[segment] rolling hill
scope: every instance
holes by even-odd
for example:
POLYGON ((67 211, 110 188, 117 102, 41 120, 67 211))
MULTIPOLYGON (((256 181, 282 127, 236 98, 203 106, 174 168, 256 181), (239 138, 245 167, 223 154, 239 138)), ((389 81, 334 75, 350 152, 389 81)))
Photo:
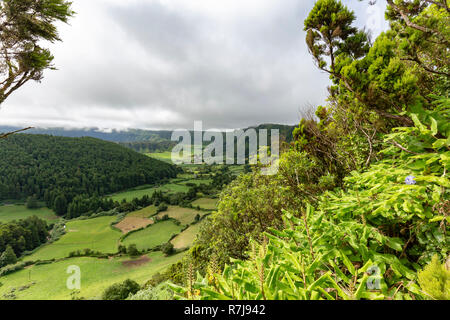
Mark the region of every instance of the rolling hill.
POLYGON ((116 144, 89 137, 81 138, 71 138, 46 135, 16 134, 0 141, 0 200, 25 199, 30 196, 34 196, 40 200, 46 200, 60 196, 65 197, 64 201, 69 202, 77 195, 99 196, 146 184, 152 184, 164 179, 176 177, 179 169, 172 165, 143 155, 116 144))

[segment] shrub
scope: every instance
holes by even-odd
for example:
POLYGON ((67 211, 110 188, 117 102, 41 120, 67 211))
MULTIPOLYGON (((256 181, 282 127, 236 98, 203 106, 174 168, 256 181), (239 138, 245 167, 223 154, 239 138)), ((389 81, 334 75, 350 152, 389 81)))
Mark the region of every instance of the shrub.
POLYGON ((140 253, 140 252, 137 248, 136 244, 130 244, 127 249, 127 252, 131 257, 135 257, 139 255, 140 253))
POLYGON ((423 270, 418 272, 418 279, 422 290, 430 297, 434 299, 441 300, 450 300, 450 271, 444 264, 440 264, 439 260, 437 255, 434 255, 431 261, 423 270))
POLYGON ((168 242, 164 244, 161 247, 161 251, 167 256, 168 256, 174 253, 174 247, 172 243, 168 242))
POLYGON ((123 245, 121 243, 118 247, 118 252, 121 253, 126 253, 127 251, 126 247, 123 245))
POLYGON ((8 245, 5 250, 0 257, 0 267, 7 266, 5 265, 13 264, 17 262, 17 258, 11 246, 12 245, 8 245))
POLYGON ((37 200, 35 196, 31 196, 27 198, 26 207, 29 209, 35 209, 39 208, 39 205, 37 200))
POLYGON ((168 211, 166 210, 170 208, 166 205, 168 204, 162 203, 156 208, 156 211, 157 213, 166 211, 168 211))
POLYGON ((128 279, 121 283, 117 283, 112 285, 105 290, 102 296, 103 301, 104 300, 123 300, 127 299, 130 294, 136 294, 140 289, 140 287, 138 283, 132 280, 128 279))
POLYGON ((150 287, 139 291, 135 294, 134 295, 130 295, 127 300, 172 300, 173 298, 173 292, 167 284, 168 283, 162 283, 155 287, 150 287))

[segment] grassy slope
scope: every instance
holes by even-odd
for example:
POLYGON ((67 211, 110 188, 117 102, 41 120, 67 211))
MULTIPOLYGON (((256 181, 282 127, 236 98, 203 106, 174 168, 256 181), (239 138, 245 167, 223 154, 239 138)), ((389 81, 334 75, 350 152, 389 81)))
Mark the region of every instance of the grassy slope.
POLYGON ((185 184, 191 183, 197 185, 206 184, 210 184, 212 181, 212 179, 192 179, 188 180, 180 182, 180 184, 187 185, 185 184))
POLYGON ((192 202, 192 205, 195 207, 200 206, 200 208, 211 210, 215 210, 217 207, 218 199, 202 198, 201 198, 192 202))
POLYGON ((136 281, 142 285, 156 272, 160 272, 168 266, 176 262, 182 258, 183 253, 168 257, 166 257, 160 252, 154 252, 147 255, 152 260, 144 265, 129 268, 131 267, 122 266, 122 262, 130 258, 100 259, 86 257, 69 259, 51 264, 34 266, 0 278, 0 282, 4 283, 0 288, 0 299, 4 299, 4 294, 9 292, 12 288, 16 288, 15 292, 18 299, 59 299, 71 299, 70 291, 66 286, 66 282, 70 274, 66 273, 67 267, 73 265, 79 266, 81 271, 81 291, 79 296, 89 298, 100 297, 104 289, 113 284, 124 280, 128 278, 136 281), (32 282, 37 282, 29 288, 22 292, 16 289, 32 282))
POLYGON ((169 206, 168 210, 163 212, 161 212, 156 216, 160 218, 167 214, 169 217, 178 220, 183 225, 189 224, 193 222, 197 214, 203 215, 204 213, 192 209, 179 207, 177 206, 169 206))
POLYGON ((114 230, 110 227, 110 223, 115 221, 116 217, 110 217, 109 216, 85 220, 71 221, 66 224, 67 233, 61 237, 61 239, 53 243, 46 245, 29 256, 25 257, 25 260, 41 260, 67 257, 70 252, 87 248, 105 253, 113 253, 117 251, 117 244, 118 240, 121 235, 120 231, 114 230))
POLYGON ((168 163, 172 163, 171 156, 172 156, 172 152, 170 151, 165 151, 167 152, 151 153, 146 153, 146 155, 152 158, 159 160, 164 161, 168 163))
POLYGON ((134 198, 141 198, 145 195, 151 196, 155 190, 158 190, 158 188, 154 186, 149 186, 147 187, 143 187, 132 189, 126 191, 113 194, 109 196, 111 198, 115 201, 121 201, 126 198, 126 201, 130 201, 134 198))
POLYGON ((58 218, 53 212, 53 211, 47 208, 32 209, 28 209, 23 205, 4 205, 0 207, 0 222, 7 222, 9 221, 23 219, 34 215, 49 222, 55 222, 58 218))
POLYGON ((156 246, 167 242, 173 234, 176 234, 180 232, 183 226, 177 226, 172 220, 166 220, 168 221, 163 221, 150 226, 140 231, 134 232, 127 237, 121 242, 126 246, 132 244, 136 244, 137 248, 140 250, 151 248, 156 246))
POLYGON ((146 188, 138 188, 110 195, 110 197, 115 201, 121 201, 125 199, 130 202, 133 198, 141 198, 145 195, 151 196, 154 191, 158 190, 172 192, 187 192, 189 189, 189 187, 183 185, 179 185, 174 183, 168 183, 161 187, 149 186, 146 188))
POLYGON ((127 217, 135 217, 148 218, 156 214, 157 210, 157 208, 153 205, 141 209, 133 212, 132 212, 127 215, 127 217))
POLYGON ((187 229, 181 233, 170 242, 174 245, 174 248, 178 249, 185 248, 191 246, 197 235, 200 229, 202 222, 202 221, 194 225, 192 225, 187 229))

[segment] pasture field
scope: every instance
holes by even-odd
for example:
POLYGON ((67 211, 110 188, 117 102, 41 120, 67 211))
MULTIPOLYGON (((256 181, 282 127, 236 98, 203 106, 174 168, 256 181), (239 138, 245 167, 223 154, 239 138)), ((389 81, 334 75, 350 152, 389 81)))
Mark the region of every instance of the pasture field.
POLYGON ((29 209, 24 205, 2 205, 0 208, 0 222, 8 222, 14 220, 24 219, 31 216, 36 216, 49 222, 56 222, 59 218, 55 215, 51 209, 47 208, 29 209))
POLYGON ((125 234, 131 231, 146 227, 147 226, 154 223, 152 219, 145 218, 133 216, 127 216, 122 220, 118 223, 113 226, 121 230, 123 234, 125 234))
POLYGON ((184 208, 176 206, 169 206, 167 211, 160 212, 155 216, 161 218, 166 214, 171 218, 178 220, 182 225, 186 225, 191 223, 194 221, 196 214, 200 214, 201 217, 204 213, 188 208, 184 208))
POLYGON ((129 202, 134 198, 141 198, 145 195, 151 196, 155 190, 158 190, 158 187, 153 186, 149 186, 145 187, 146 186, 142 187, 136 188, 121 192, 113 194, 108 197, 112 199, 112 200, 120 202, 124 199, 129 202))
POLYGON ((197 185, 206 184, 210 184, 212 181, 212 179, 203 179, 197 178, 199 179, 193 179, 187 180, 180 182, 180 184, 185 185, 189 183, 191 183, 197 185))
POLYGON ((141 198, 145 195, 151 197, 154 191, 159 190, 165 192, 169 192, 173 193, 178 192, 186 192, 190 189, 187 186, 170 182, 166 184, 158 187, 154 186, 150 186, 132 189, 110 195, 109 198, 111 198, 115 201, 121 202, 124 199, 130 202, 134 198, 141 198))
POLYGON ((185 173, 181 173, 177 175, 177 179, 194 179, 194 175, 193 173, 183 172, 185 173))
POLYGON ((148 218, 156 214, 157 213, 157 209, 156 206, 152 205, 142 209, 132 212, 127 215, 127 217, 133 217, 148 218))
POLYGON ((63 258, 68 256, 70 252, 87 248, 104 253, 113 253, 117 252, 117 246, 121 233, 117 230, 112 229, 110 224, 116 220, 116 216, 108 216, 90 219, 70 221, 66 223, 66 233, 58 240, 53 243, 44 246, 32 254, 23 259, 27 261, 45 260, 55 258, 63 258))
POLYGON ((166 152, 150 153, 149 153, 144 154, 152 158, 163 161, 168 163, 172 163, 171 156, 172 156, 172 152, 170 151, 164 151, 166 152))
POLYGON ((26 300, 38 299, 41 300, 71 300, 71 290, 67 289, 66 283, 68 278, 71 274, 66 273, 69 266, 79 266, 81 273, 81 288, 78 296, 90 299, 100 298, 103 291, 112 284, 129 279, 135 280, 142 285, 151 278, 153 274, 162 271, 170 265, 177 262, 183 257, 184 253, 180 253, 172 256, 166 257, 160 252, 153 252, 130 262, 130 257, 121 257, 110 259, 100 259, 88 257, 72 258, 44 265, 35 265, 20 271, 1 277, 0 281, 3 285, 0 286, 0 300, 9 298, 4 296, 14 290, 17 299, 26 300), (30 288, 26 288, 29 284, 30 288))
POLYGON ((186 186, 181 184, 171 183, 168 183, 158 189, 160 190, 165 191, 173 193, 180 192, 187 192, 189 191, 189 187, 186 186))
POLYGON ((200 230, 200 228, 203 222, 203 220, 193 225, 189 226, 189 228, 185 230, 178 235, 173 239, 172 238, 171 242, 174 246, 175 249, 180 249, 190 247, 196 238, 196 237, 200 230))
POLYGON ((131 244, 136 244, 138 250, 143 250, 151 248, 168 242, 172 235, 175 234, 180 233, 182 226, 178 226, 171 220, 167 220, 152 225, 142 230, 134 232, 121 241, 123 245, 127 246, 131 244))
POLYGON ((218 199, 205 198, 201 198, 192 202, 191 204, 195 207, 199 206, 200 208, 209 210, 213 210, 217 209, 217 207, 218 199))

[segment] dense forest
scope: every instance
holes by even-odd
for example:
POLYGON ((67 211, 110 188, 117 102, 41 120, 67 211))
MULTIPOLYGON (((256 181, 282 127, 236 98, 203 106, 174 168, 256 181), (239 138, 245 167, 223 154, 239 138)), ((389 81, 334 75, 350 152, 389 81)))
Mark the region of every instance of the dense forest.
MULTIPOLYGON (((103 131, 97 128, 70 129, 68 128, 32 128, 26 131, 29 134, 36 134, 57 136, 77 138, 86 137, 90 137, 112 142, 122 143, 151 141, 166 140, 170 140, 172 131, 164 130, 143 130, 139 129, 117 130, 103 131)), ((22 129, 21 127, 9 126, 0 126, 0 132, 10 132, 22 129)))
POLYGON ((78 195, 99 196, 145 184, 152 184, 162 179, 175 177, 179 169, 171 165, 145 156, 113 143, 107 142, 92 138, 71 138, 36 135, 18 134, 0 141, 0 200, 25 199, 30 196, 43 200, 59 214, 65 214, 69 203, 78 195))
POLYGON ((17 221, 13 221, 9 223, 0 223, 0 268, 9 264, 14 264, 23 252, 32 250, 46 242, 49 234, 47 223, 43 220, 34 216, 17 221))

